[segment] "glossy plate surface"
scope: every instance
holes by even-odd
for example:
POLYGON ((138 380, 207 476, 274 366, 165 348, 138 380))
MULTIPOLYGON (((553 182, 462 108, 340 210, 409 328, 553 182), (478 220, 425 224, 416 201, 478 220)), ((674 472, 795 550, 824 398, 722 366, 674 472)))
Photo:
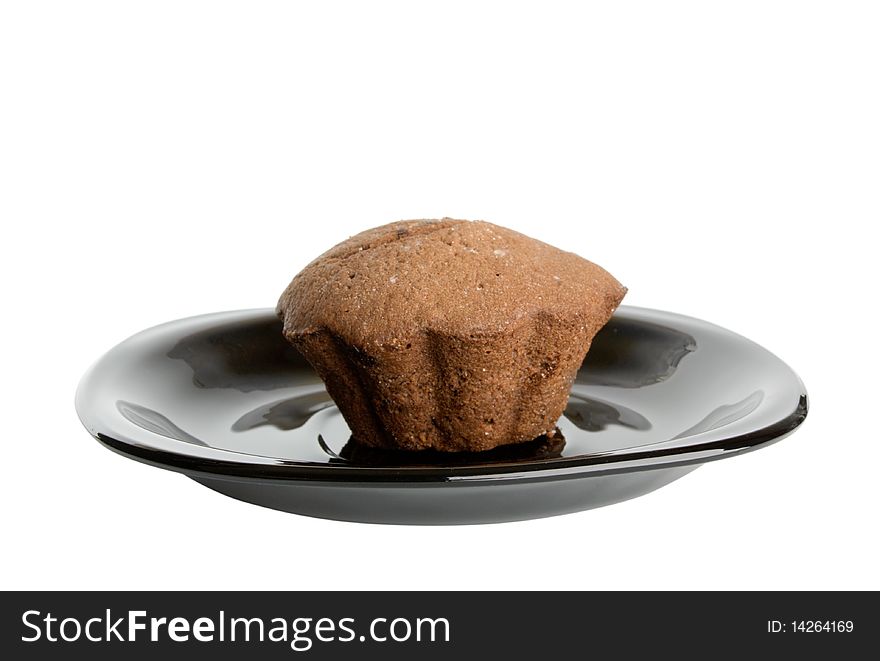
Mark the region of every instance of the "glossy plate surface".
POLYGON ((623 306, 597 336, 572 390, 557 436, 480 453, 395 452, 367 450, 352 442, 347 425, 309 364, 282 337, 280 324, 271 310, 224 312, 175 321, 141 332, 108 351, 83 378, 76 395, 76 408, 84 426, 104 445, 128 457, 182 473, 226 495, 276 509, 320 517, 367 522, 431 524, 499 522, 560 514, 606 505, 647 493, 710 461, 760 447, 791 433, 806 417, 807 401, 803 384, 786 364, 753 342, 715 325, 671 313, 623 306))

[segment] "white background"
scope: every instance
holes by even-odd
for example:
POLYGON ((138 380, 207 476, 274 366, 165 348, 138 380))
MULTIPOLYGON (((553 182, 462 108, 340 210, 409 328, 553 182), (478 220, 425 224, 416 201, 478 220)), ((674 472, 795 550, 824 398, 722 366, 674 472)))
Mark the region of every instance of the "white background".
POLYGON ((313 588, 545 588, 878 589, 877 482, 880 448, 877 430, 876 241, 867 234, 880 217, 880 22, 876 3, 840 2, 320 2, 5 2, 0 13, 0 204, 3 268, 2 588, 313 588), (762 451, 709 465, 649 496, 599 510, 531 522, 468 527, 375 526, 309 519, 236 502, 177 475, 123 459, 93 441, 75 417, 73 394, 80 375, 104 351, 142 327, 217 310, 272 306, 291 277, 315 255, 356 231, 394 220, 445 216, 491 220, 576 252, 604 266, 630 287, 625 303, 682 312, 724 325, 763 344, 796 369, 810 392, 812 413, 797 434, 762 451))

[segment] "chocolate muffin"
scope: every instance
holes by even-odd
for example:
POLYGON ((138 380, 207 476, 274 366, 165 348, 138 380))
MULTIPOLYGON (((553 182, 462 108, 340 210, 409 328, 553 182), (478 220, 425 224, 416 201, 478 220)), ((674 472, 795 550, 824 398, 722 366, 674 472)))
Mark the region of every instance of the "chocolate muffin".
POLYGON ((333 247, 299 272, 281 296, 277 310, 283 321, 284 334, 316 369, 359 443, 372 447, 413 450, 480 451, 552 434, 566 404, 570 387, 595 334, 608 321, 627 290, 604 269, 582 258, 492 223, 447 219, 402 221, 367 230, 333 247))

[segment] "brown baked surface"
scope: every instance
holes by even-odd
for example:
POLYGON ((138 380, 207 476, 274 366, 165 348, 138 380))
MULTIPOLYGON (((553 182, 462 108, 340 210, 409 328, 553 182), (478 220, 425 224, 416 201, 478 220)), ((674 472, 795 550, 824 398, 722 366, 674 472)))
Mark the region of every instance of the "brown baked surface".
POLYGON ((284 322, 284 334, 316 368, 359 443, 374 447, 455 451, 479 451, 552 433, 566 403, 570 386, 594 335, 608 320, 627 290, 602 268, 578 256, 488 222, 444 219, 403 221, 368 230, 346 240, 314 260, 296 276, 281 296, 277 309, 284 322))

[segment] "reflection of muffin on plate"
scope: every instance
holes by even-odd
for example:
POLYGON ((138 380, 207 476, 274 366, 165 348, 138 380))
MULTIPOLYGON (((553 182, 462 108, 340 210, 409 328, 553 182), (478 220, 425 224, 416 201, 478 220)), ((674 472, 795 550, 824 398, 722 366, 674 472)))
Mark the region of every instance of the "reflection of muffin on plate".
POLYGON ((566 403, 571 384, 596 332, 606 323, 627 291, 607 271, 583 258, 490 223, 445 219, 437 221, 403 221, 368 230, 339 244, 310 263, 288 286, 277 305, 286 336, 316 368, 359 443, 374 447, 421 450, 479 451, 552 433, 566 403))
POLYGON ((378 448, 367 446, 351 439, 341 448, 338 457, 348 465, 362 467, 436 466, 451 467, 471 467, 497 463, 506 464, 521 462, 531 462, 557 458, 561 456, 566 444, 563 433, 557 428, 552 436, 544 435, 530 441, 501 445, 492 449, 474 452, 446 452, 429 449, 419 451, 378 448))

